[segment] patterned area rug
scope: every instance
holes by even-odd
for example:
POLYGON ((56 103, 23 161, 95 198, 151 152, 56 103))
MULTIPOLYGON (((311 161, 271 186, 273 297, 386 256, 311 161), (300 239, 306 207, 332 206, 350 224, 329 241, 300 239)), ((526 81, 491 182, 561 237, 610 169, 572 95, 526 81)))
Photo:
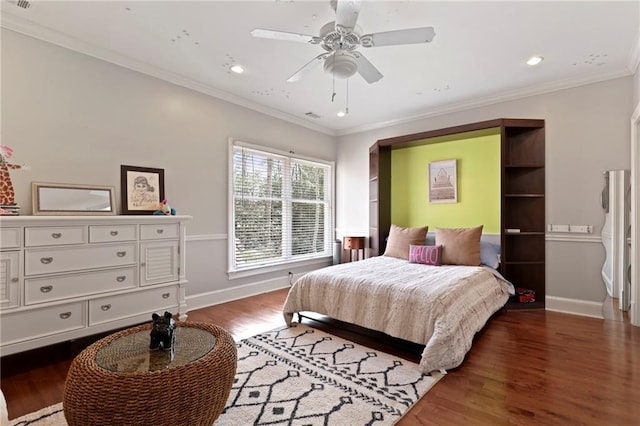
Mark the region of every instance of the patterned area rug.
MULTIPOLYGON (((393 425, 443 376, 439 373, 422 375, 417 364, 368 348, 303 325, 298 325, 261 334, 238 342, 238 367, 235 381, 225 410, 216 422, 215 426, 277 425, 393 425)), ((11 426, 35 425, 40 426, 66 425, 60 403, 10 422, 11 426)))

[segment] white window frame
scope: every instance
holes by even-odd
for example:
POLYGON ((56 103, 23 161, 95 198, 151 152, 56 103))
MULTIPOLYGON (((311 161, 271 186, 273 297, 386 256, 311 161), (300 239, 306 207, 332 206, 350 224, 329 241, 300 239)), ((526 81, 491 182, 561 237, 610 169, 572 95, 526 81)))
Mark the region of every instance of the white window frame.
MULTIPOLYGON (((316 265, 321 266, 327 264, 327 260, 332 258, 333 245, 335 208, 335 162, 295 154, 292 150, 287 152, 264 146, 245 142, 229 137, 228 144, 228 271, 229 279, 240 278, 260 274, 279 271, 296 267, 316 265), (322 164, 328 166, 330 181, 327 186, 329 205, 329 214, 325 216, 326 243, 326 249, 324 253, 315 255, 290 257, 277 261, 271 261, 239 268, 235 266, 235 203, 233 191, 234 168, 233 167, 234 147, 242 147, 280 156, 295 160, 308 161, 322 164)), ((287 238, 291 239, 289 219, 291 215, 284 215, 283 224, 287 238)), ((285 173, 282 179, 289 180, 289 165, 285 162, 285 173)), ((289 207, 286 202, 283 211, 289 207)), ((289 195, 288 200, 292 201, 289 195)))

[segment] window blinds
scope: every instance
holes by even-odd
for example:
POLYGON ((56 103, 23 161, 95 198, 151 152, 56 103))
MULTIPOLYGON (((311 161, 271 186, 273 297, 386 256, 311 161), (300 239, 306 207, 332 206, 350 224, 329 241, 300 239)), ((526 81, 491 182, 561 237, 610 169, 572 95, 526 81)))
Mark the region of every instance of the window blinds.
POLYGON ((284 262, 299 258, 310 258, 330 255, 330 221, 331 217, 330 194, 331 166, 317 162, 309 161, 235 145, 233 149, 233 180, 232 184, 233 206, 233 240, 231 270, 237 270, 257 266, 284 262))

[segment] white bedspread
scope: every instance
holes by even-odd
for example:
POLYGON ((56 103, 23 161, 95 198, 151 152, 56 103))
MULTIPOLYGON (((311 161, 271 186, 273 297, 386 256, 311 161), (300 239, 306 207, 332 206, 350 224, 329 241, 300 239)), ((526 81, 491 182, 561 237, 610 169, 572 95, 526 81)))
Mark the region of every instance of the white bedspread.
POLYGON ((332 266, 307 273, 295 282, 290 290, 283 309, 286 322, 290 325, 294 313, 305 311, 315 312, 343 321, 386 333, 391 336, 425 345, 420 365, 423 372, 458 367, 471 347, 473 338, 491 316, 505 304, 512 289, 511 284, 494 275, 489 268, 462 266, 428 266, 390 257, 380 256, 361 261, 332 266))

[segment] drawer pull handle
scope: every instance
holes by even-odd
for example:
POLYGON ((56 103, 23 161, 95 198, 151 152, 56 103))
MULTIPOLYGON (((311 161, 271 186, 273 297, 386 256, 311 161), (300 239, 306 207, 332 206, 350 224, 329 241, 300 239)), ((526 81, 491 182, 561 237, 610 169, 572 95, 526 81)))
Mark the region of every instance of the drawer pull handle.
POLYGON ((45 264, 49 264, 52 263, 53 259, 53 257, 44 257, 40 259, 41 263, 45 264))
POLYGON ((143 262, 139 265, 142 267, 146 267, 146 263, 144 262, 143 262))
POLYGON ((53 287, 52 285, 47 285, 49 286, 44 286, 40 287, 40 291, 43 293, 48 293, 52 291, 53 287))
POLYGON ((118 231, 110 231, 110 235, 112 236, 116 236, 118 235, 118 231))
POLYGON ((126 276, 120 276, 116 277, 117 282, 122 282, 126 280, 126 276))
POLYGON ((54 239, 58 239, 62 237, 62 233, 52 233, 51 235, 54 239))
POLYGON ((13 283, 15 283, 19 282, 19 278, 17 277, 15 277, 11 279, 12 284, 13 283))
POLYGON ((168 299, 170 297, 170 293, 164 293, 163 295, 162 293, 162 298, 164 299, 168 299))
POLYGON ((110 310, 111 306, 111 304, 106 304, 108 305, 102 305, 101 308, 102 311, 106 311, 110 310))
POLYGON ((70 318, 72 314, 71 312, 64 312, 59 314, 59 317, 64 320, 70 318))
POLYGON ((160 234, 161 234, 165 231, 162 229, 157 229, 157 233, 160 234))
POLYGON ((117 256, 120 257, 125 257, 126 255, 126 251, 119 251, 118 253, 117 251, 117 256))

